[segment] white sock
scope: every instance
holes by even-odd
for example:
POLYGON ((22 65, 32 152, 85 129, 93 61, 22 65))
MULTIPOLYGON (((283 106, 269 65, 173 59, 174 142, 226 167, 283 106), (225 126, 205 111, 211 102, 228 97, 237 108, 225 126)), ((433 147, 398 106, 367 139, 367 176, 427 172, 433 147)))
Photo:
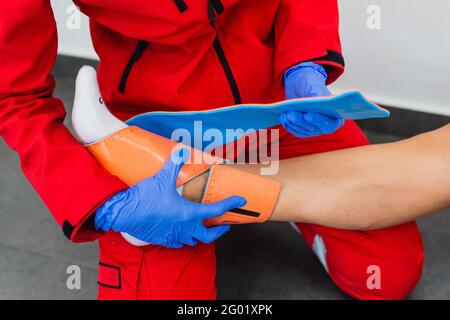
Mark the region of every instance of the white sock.
POLYGON ((72 114, 72 123, 74 130, 80 141, 84 144, 93 143, 129 126, 115 117, 110 113, 107 107, 102 100, 97 81, 96 70, 90 66, 83 66, 79 71, 77 76, 76 83, 75 96, 72 114))

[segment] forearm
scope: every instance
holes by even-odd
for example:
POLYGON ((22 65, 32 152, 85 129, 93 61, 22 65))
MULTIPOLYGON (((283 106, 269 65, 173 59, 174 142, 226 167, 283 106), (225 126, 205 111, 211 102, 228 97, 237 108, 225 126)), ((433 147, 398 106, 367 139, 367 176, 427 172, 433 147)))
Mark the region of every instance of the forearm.
POLYGON ((321 1, 309 0, 281 0, 278 8, 277 17, 274 25, 275 43, 274 66, 275 76, 281 80, 286 70, 302 62, 310 61, 327 66, 328 80, 328 84, 333 82, 344 72, 344 59, 341 53, 341 46, 339 32, 339 23, 338 0, 325 0, 321 1))
MULTIPOLYGON (((332 227, 348 229, 374 229, 391 226, 416 219, 450 206, 450 177, 450 149, 450 125, 438 130, 396 143, 369 146, 331 152, 281 161, 279 172, 270 178, 280 181, 282 185, 282 190, 271 220, 282 221, 294 221, 318 224, 332 227)), ((186 185, 183 195, 199 202, 206 177, 201 177, 186 185)), ((259 165, 238 165, 237 169, 259 174, 259 165)))

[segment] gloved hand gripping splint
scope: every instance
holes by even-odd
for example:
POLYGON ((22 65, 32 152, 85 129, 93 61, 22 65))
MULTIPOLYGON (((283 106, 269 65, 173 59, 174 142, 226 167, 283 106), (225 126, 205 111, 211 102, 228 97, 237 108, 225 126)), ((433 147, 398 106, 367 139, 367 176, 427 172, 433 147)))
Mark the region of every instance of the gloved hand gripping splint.
MULTIPOLYGON (((287 70, 284 76, 286 95, 286 99, 304 98, 330 96, 331 94, 326 85, 327 74, 323 66, 310 62, 304 62, 287 70)), ((319 136, 325 134, 331 134, 343 126, 345 120, 314 112, 304 112, 290 111, 284 113, 280 116, 280 120, 285 129, 300 138, 306 138, 319 136)))
POLYGON ((113 197, 96 211, 96 227, 106 231, 112 230, 123 232, 124 237, 134 245, 157 244, 169 247, 179 247, 184 244, 193 245, 198 241, 212 242, 228 231, 229 226, 205 227, 202 220, 209 226, 225 223, 230 224, 267 221, 275 206, 280 189, 280 183, 265 178, 236 170, 219 164, 223 161, 194 149, 190 149, 190 158, 187 164, 171 157, 172 152, 180 148, 177 143, 139 128, 127 125, 111 115, 100 99, 95 70, 89 67, 82 67, 78 76, 72 120, 74 129, 82 142, 86 144, 86 148, 106 169, 129 185, 129 189, 113 197), (174 189, 208 171, 209 177, 205 187, 202 204, 195 203, 182 198, 174 189), (235 185, 232 181, 240 181, 239 185, 235 185), (241 196, 232 196, 236 193, 241 196))

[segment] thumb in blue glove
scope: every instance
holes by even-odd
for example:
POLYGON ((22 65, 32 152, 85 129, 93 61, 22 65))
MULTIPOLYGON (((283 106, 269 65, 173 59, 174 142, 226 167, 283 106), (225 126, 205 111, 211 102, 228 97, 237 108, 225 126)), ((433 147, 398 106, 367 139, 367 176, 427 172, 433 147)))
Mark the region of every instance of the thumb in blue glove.
POLYGON ((206 243, 211 243, 229 231, 229 225, 223 225, 207 229, 203 224, 203 220, 221 215, 230 210, 245 205, 246 201, 244 198, 235 196, 212 204, 201 204, 189 201, 180 196, 176 190, 176 180, 180 170, 188 157, 189 150, 183 149, 174 152, 160 172, 154 176, 147 179, 112 197, 96 211, 95 224, 96 228, 106 231, 113 230, 117 232, 125 232, 138 239, 154 245, 161 245, 171 248, 179 248, 185 245, 195 245, 199 241, 206 243))
MULTIPOLYGON (((320 65, 310 62, 306 62, 291 68, 285 73, 285 81, 286 99, 315 97, 331 95, 326 85, 327 74, 324 68, 320 65)), ((286 130, 298 137, 303 138, 318 136, 325 134, 331 134, 341 127, 344 123, 343 119, 331 117, 323 114, 311 112, 288 111, 280 116, 280 121, 286 130)))

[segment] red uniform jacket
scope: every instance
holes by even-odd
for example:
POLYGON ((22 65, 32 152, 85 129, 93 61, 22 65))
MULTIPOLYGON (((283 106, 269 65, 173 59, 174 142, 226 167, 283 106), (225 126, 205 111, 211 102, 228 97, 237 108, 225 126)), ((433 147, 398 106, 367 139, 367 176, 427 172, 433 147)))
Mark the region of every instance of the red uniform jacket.
MULTIPOLYGON (((157 110, 194 110, 215 108, 239 103, 270 102, 284 99, 282 76, 286 69, 301 62, 312 60, 327 65, 329 83, 333 81, 343 72, 344 65, 339 41, 337 0, 79 0, 75 2, 89 18, 93 42, 100 59, 98 78, 103 98, 114 114, 124 119, 139 113, 157 110)), ((87 152, 64 126, 65 110, 62 102, 52 96, 55 84, 50 72, 54 64, 57 50, 57 35, 50 0, 13 0, 0 3, 0 132, 7 144, 19 154, 24 174, 37 191, 67 236, 74 241, 94 240, 98 234, 87 226, 95 209, 111 196, 127 186, 104 170, 87 152)), ((281 132, 281 148, 291 156, 298 154, 285 132, 281 132)))

